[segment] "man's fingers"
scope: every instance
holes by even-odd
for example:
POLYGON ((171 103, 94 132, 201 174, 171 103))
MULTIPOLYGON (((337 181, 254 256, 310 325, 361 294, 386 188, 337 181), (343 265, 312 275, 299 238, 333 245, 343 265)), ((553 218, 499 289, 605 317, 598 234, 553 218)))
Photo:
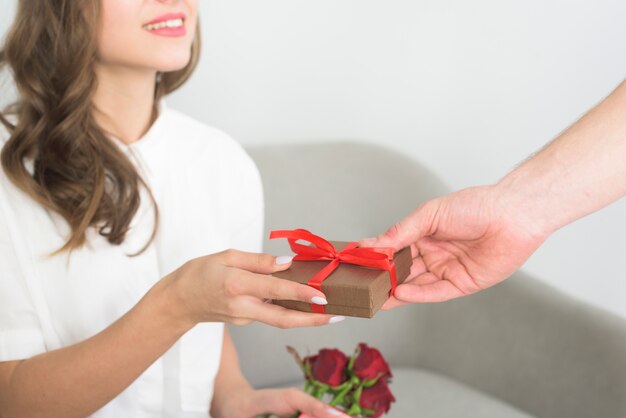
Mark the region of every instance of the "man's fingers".
POLYGON ((413 258, 415 258, 422 255, 421 254, 420 251, 417 245, 417 243, 414 243, 410 245, 411 250, 411 254, 413 258))
POLYGON ((390 297, 383 305, 381 308, 383 310, 389 310, 402 306, 408 305, 410 303, 401 301, 394 297, 390 297))
POLYGON ((422 274, 427 271, 427 270, 426 266, 422 257, 417 257, 413 259, 408 278, 413 277, 414 277, 422 274))
POLYGON ((421 285, 421 286, 433 283, 437 281, 442 280, 439 277, 429 272, 425 272, 409 277, 403 284, 421 285))
MULTIPOLYGON (((401 287, 408 285, 423 285, 430 284, 441 279, 430 273, 424 275, 425 269, 422 261, 422 265, 415 268, 412 268, 408 278, 401 284, 396 288, 396 292, 401 287)), ((388 310, 392 309, 409 304, 410 302, 400 300, 394 296, 392 296, 385 302, 381 308, 383 310, 388 310)))
POLYGON ((388 310, 414 303, 422 303, 443 302, 463 295, 460 291, 449 282, 441 280, 430 274, 424 274, 414 278, 407 282, 398 286, 393 297, 389 298, 382 306, 381 310, 388 310))
POLYGON ((303 312, 287 309, 277 305, 263 303, 257 299, 249 298, 240 302, 241 315, 264 323, 273 326, 283 329, 320 326, 325 325, 343 320, 344 318, 340 316, 324 314, 318 314, 303 312))
MULTIPOLYGON (((394 295, 400 302, 417 303, 422 303, 441 302, 460 297, 465 295, 453 284, 446 280, 437 280, 431 283, 422 285, 411 283, 406 283, 398 286, 394 295)), ((427 280, 418 276, 415 280, 427 280)), ((433 273, 425 273, 425 275, 430 275, 433 273)))
POLYGON ((398 223, 394 225, 384 233, 375 238, 370 238, 362 240, 359 244, 362 246, 389 247, 399 250, 412 244, 422 237, 429 234, 433 227, 438 206, 437 200, 433 200, 426 203, 420 206, 411 214, 398 223))
POLYGON ((257 273, 268 274, 279 271, 285 270, 290 267, 292 258, 291 256, 277 256, 279 257, 264 253, 253 253, 240 251, 231 249, 224 251, 218 255, 226 266, 233 267, 257 273))

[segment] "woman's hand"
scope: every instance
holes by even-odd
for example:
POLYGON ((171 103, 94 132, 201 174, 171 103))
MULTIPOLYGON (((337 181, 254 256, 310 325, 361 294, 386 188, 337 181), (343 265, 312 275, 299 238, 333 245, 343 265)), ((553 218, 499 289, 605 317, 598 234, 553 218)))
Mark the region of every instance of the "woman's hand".
POLYGON ((296 388, 287 388, 283 389, 275 389, 249 390, 229 397, 229 406, 225 405, 226 408, 217 415, 216 418, 254 418, 270 414, 281 417, 288 418, 299 412, 305 417, 314 418, 350 418, 349 416, 317 399, 296 388))
POLYGON ((273 277, 271 273, 288 269, 291 263, 291 257, 276 257, 267 254, 249 253, 233 250, 228 250, 223 252, 191 260, 165 278, 157 286, 164 287, 173 314, 188 327, 200 322, 225 322, 237 325, 245 325, 254 321, 259 321, 275 327, 285 328, 327 325, 332 318, 334 323, 344 318, 330 315, 306 313, 288 309, 265 302, 273 299, 294 300, 308 303, 327 304, 326 299, 323 293, 309 286, 273 277))

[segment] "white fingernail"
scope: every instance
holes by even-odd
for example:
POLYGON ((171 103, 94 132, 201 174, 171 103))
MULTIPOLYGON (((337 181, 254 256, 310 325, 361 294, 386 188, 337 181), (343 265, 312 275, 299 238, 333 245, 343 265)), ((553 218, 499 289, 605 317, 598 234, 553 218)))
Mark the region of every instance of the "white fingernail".
POLYGON ((278 265, 282 265, 290 263, 293 259, 293 256, 278 256, 277 258, 276 256, 275 263, 278 265))
POLYGON ((328 408, 327 411, 329 413, 332 415, 337 416, 346 416, 346 415, 336 409, 332 408, 328 408))
POLYGON ((334 316, 329 320, 329 324, 331 324, 343 321, 345 318, 345 316, 334 316))
POLYGON ((326 299, 322 297, 318 296, 315 296, 311 298, 311 303, 318 305, 327 305, 328 303, 326 299))

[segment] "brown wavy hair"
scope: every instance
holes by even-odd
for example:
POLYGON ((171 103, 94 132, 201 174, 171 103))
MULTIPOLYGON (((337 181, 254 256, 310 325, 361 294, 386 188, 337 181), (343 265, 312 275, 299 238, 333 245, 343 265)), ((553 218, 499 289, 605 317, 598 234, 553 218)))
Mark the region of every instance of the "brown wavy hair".
MULTIPOLYGON (((143 252, 154 238, 158 223, 158 209, 148 186, 127 157, 94 121, 92 98, 97 85, 94 64, 97 58, 97 33, 100 1, 57 0, 53 1, 20 0, 16 16, 0 54, 0 69, 8 67, 17 87, 18 100, 0 115, 0 121, 9 129, 10 137, 0 156, 2 167, 12 182, 44 207, 60 214, 71 226, 71 234, 64 246, 54 253, 74 250, 84 245, 88 228, 93 227, 112 244, 119 245, 124 241, 131 221, 139 207, 141 186, 146 189, 155 209, 155 226, 150 240, 137 254, 143 252), (32 161, 32 175, 27 168, 32 161)), ((190 77, 198 62, 200 47, 199 27, 192 48, 192 58, 186 67, 178 71, 161 74, 156 84, 154 106, 156 111, 159 100, 165 95, 177 89, 190 77)))

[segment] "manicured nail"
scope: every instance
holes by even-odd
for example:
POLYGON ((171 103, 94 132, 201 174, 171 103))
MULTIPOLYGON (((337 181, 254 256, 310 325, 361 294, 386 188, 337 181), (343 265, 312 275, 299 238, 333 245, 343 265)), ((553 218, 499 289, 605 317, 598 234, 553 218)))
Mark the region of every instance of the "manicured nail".
POLYGON ((293 256, 278 256, 277 258, 276 256, 275 263, 278 265, 282 265, 290 263, 293 259, 293 256))
POLYGON ((334 316, 329 320, 329 324, 331 324, 343 321, 345 318, 345 316, 334 316))
POLYGON ((326 299, 322 297, 318 296, 315 296, 311 298, 311 303, 318 305, 327 305, 328 303, 326 299))
POLYGON ((346 417, 347 415, 336 409, 332 408, 328 408, 327 411, 327 412, 331 414, 331 415, 338 416, 346 417))

